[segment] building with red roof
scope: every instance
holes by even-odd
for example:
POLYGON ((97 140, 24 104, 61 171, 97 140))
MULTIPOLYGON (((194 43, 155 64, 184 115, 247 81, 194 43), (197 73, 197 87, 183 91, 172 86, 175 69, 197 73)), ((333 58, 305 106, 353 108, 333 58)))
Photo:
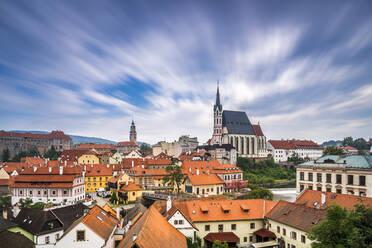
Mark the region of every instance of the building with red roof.
POLYGON ((322 156, 323 150, 321 146, 310 140, 299 140, 294 139, 290 140, 268 140, 268 149, 271 150, 272 156, 275 162, 286 162, 292 155, 297 154, 301 158, 308 160, 314 160, 322 156))

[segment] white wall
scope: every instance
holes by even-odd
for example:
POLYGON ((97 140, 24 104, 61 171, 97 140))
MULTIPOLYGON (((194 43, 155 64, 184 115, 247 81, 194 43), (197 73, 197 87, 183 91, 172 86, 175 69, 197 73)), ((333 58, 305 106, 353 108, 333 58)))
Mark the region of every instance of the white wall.
POLYGON ((61 236, 62 238, 63 232, 63 230, 61 230, 59 231, 42 235, 36 236, 36 235, 34 236, 35 248, 50 248, 54 247, 55 244, 57 240, 55 239, 57 238, 56 235, 58 234, 60 239, 61 236), (45 242, 45 238, 48 237, 49 237, 49 244, 46 244, 45 242))
POLYGON ((56 248, 97 248, 95 247, 100 248, 105 244, 105 241, 89 228, 82 223, 80 223, 72 229, 61 238, 57 243, 55 247, 56 248), (84 230, 85 232, 85 241, 76 241, 76 231, 78 230, 84 230))
POLYGON ((184 235, 187 237, 191 237, 194 241, 194 231, 196 231, 193 226, 189 223, 179 211, 176 211, 172 217, 167 221, 184 235), (175 224, 174 222, 175 220, 180 221, 178 220, 183 220, 183 224, 175 224))

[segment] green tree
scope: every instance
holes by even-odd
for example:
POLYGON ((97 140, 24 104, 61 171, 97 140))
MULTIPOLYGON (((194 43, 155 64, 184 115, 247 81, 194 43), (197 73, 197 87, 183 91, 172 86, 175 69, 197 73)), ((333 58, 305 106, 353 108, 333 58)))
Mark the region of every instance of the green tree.
POLYGON ((30 208, 33 202, 30 198, 23 198, 19 200, 20 205, 23 209, 24 207, 26 208, 30 208))
POLYGON ((228 244, 225 242, 222 243, 221 241, 217 240, 215 241, 214 242, 212 246, 212 248, 228 248, 228 244))
POLYGON ((304 162, 305 162, 303 158, 299 157, 297 153, 292 153, 292 154, 288 159, 289 162, 293 162, 296 165, 300 164, 304 162))
POLYGON ((343 141, 343 146, 354 146, 354 141, 352 137, 350 135, 349 137, 345 137, 343 141))
POLYGON ((172 187, 172 191, 176 185, 177 189, 177 194, 179 194, 180 190, 180 186, 184 178, 183 174, 181 170, 181 167, 175 164, 175 160, 173 160, 171 165, 169 165, 166 167, 166 171, 170 174, 164 176, 163 178, 164 184, 168 184, 172 187))
POLYGON ((352 231, 348 234, 348 247, 371 248, 372 246, 372 209, 368 208, 364 205, 357 205, 355 209, 349 213, 348 221, 348 225, 352 227, 352 231))
POLYGON ((8 148, 6 149, 4 149, 2 153, 2 161, 4 162, 8 162, 10 158, 10 152, 8 148))
POLYGON ((341 148, 334 146, 330 146, 326 147, 323 151, 323 155, 343 155, 345 154, 343 150, 341 148))
POLYGON ((358 150, 358 155, 368 155, 366 151, 364 150, 358 150))
POLYGON ((118 199, 116 193, 117 192, 113 192, 111 195, 110 202, 114 204, 118 201, 118 199))
POLYGON ((52 145, 50 149, 46 152, 44 156, 45 158, 49 158, 51 160, 57 160, 61 153, 61 152, 56 151, 55 147, 52 145))
POLYGON ((3 207, 10 207, 11 205, 11 196, 3 196, 1 197, 0 198, 0 206, 3 207))
POLYGON ((338 205, 331 205, 328 209, 326 215, 327 219, 321 222, 312 228, 312 232, 309 234, 309 238, 315 242, 311 243, 313 248, 343 248, 347 242, 347 238, 352 228, 348 225, 346 220, 348 215, 348 211, 340 206, 338 205))
POLYGON ((146 152, 150 151, 151 147, 147 144, 146 143, 142 143, 140 146, 140 153, 143 154, 146 152))
POLYGON ((363 150, 367 150, 369 146, 367 144, 366 140, 363 138, 357 138, 359 139, 355 139, 353 145, 356 148, 360 151, 363 150))
POLYGON ((245 195, 240 198, 247 199, 260 199, 273 200, 273 194, 269 189, 265 188, 257 187, 259 188, 254 188, 252 191, 245 195))
POLYGON ((46 203, 41 202, 37 202, 35 203, 31 205, 30 204, 30 208, 34 209, 43 210, 45 208, 46 204, 46 203))

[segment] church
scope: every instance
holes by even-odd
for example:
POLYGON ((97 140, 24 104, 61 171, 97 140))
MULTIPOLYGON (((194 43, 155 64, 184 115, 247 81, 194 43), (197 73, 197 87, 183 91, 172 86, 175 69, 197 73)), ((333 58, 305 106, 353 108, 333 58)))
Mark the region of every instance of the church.
POLYGON ((236 150, 238 156, 249 158, 262 158, 267 157, 267 150, 266 139, 259 124, 252 124, 249 119, 246 113, 242 111, 223 110, 220 98, 219 85, 217 85, 216 102, 213 108, 214 114, 214 123, 213 134, 211 139, 209 145, 220 145, 220 146, 228 144, 232 145, 236 150))

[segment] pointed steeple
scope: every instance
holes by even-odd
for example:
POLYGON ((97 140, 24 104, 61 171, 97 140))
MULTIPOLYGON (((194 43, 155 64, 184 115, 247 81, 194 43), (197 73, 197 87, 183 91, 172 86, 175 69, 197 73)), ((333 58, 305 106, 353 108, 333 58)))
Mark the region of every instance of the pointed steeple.
POLYGON ((216 111, 217 107, 219 111, 222 111, 222 105, 220 104, 220 100, 219 85, 219 81, 217 81, 217 89, 216 98, 216 102, 214 106, 214 111, 216 111))

